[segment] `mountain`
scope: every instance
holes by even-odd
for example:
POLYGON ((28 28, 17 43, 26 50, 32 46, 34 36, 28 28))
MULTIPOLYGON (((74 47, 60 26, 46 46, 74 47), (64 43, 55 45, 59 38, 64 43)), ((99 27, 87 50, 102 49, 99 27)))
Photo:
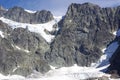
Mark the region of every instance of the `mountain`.
POLYGON ((119 7, 115 8, 102 8, 96 5, 90 3, 80 4, 72 3, 68 8, 68 10, 66 14, 62 20, 58 23, 58 26, 61 27, 61 28, 58 34, 55 39, 51 44, 51 50, 50 52, 46 54, 46 58, 50 64, 56 66, 60 67, 65 66, 72 66, 73 64, 77 64, 80 66, 90 66, 92 62, 93 63, 98 61, 97 60, 101 57, 102 53, 102 49, 106 47, 108 45, 113 41, 115 37, 113 34, 113 32, 117 30, 119 26, 119 12, 120 8, 119 7))
POLYGON ((1 9, 2 11, 1 16, 5 16, 3 17, 10 19, 14 21, 25 23, 35 24, 39 23, 43 23, 53 20, 53 16, 51 12, 49 11, 44 10, 35 12, 36 13, 29 13, 22 8, 20 7, 15 6, 15 7, 8 9, 8 11, 6 11, 4 10, 3 12, 3 9, 1 9))
POLYGON ((46 61, 44 60, 42 55, 49 49, 49 45, 46 42, 39 34, 33 33, 27 30, 28 29, 21 28, 17 28, 13 30, 11 27, 6 24, 2 22, 1 21, 0 29, 2 33, 3 37, 1 35, 0 40, 0 55, 1 53, 0 60, 0 73, 7 74, 5 75, 10 74, 17 74, 26 76, 27 75, 31 73, 32 73, 32 71, 36 69, 37 70, 41 72, 45 72, 49 70, 50 70, 50 68, 46 61))
MULTIPOLYGON (((118 62, 119 64, 119 53, 119 49, 116 45, 112 45, 112 43, 116 44, 116 43, 113 42, 119 42, 119 36, 115 35, 114 36, 114 32, 118 30, 120 25, 120 6, 113 8, 102 8, 97 5, 89 3, 80 4, 72 3, 68 8, 67 12, 66 12, 65 16, 61 17, 54 17, 50 11, 48 11, 44 10, 35 12, 31 12, 20 7, 14 7, 7 10, 0 8, 0 17, 1 15, 0 22, 0 55, 1 53, 0 60, 0 73, 1 73, 5 75, 11 74, 10 75, 16 74, 24 76, 27 76, 34 72, 34 70, 39 72, 44 73, 48 72, 48 76, 50 74, 49 70, 52 70, 53 66, 57 68, 68 67, 72 66, 76 64, 81 67, 85 66, 91 69, 91 65, 98 62, 99 60, 103 59, 103 63, 105 63, 105 61, 109 61, 109 57, 110 58, 110 65, 107 71, 109 73, 115 69, 116 70, 117 68, 118 73, 120 72, 118 62), (105 48, 111 49, 111 45, 116 47, 115 48, 112 52, 111 56, 104 58, 107 54, 110 55, 107 51, 105 55, 102 50, 105 48), (104 60, 104 59, 108 59, 108 60, 104 60)), ((95 72, 102 68, 107 66, 102 66, 101 67, 102 63, 99 63, 98 66, 97 66, 93 68, 95 72)), ((87 71, 86 72, 90 73, 93 71, 87 71)), ((84 68, 82 69, 80 68, 79 70, 84 70, 84 68)), ((108 67, 109 63, 106 63, 108 67)), ((118 43, 117 43, 118 46, 120 44, 118 43)), ((59 69, 58 71, 54 68, 59 73, 59 69)), ((110 51, 112 50, 107 50, 110 51)))

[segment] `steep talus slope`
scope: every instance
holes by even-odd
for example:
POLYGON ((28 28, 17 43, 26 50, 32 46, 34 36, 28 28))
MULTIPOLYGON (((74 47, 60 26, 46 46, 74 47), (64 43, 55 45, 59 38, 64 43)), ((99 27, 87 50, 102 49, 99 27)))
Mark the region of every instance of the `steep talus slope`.
POLYGON ((112 33, 118 29, 119 25, 119 13, 120 9, 119 7, 115 8, 102 8, 96 5, 90 3, 87 3, 83 4, 72 4, 70 5, 66 14, 63 20, 60 21, 58 26, 61 27, 61 28, 53 43, 51 45, 51 51, 50 53, 46 53, 46 58, 50 64, 59 67, 66 66, 70 66, 74 64, 78 64, 80 66, 90 66, 91 64, 91 63, 95 62, 99 59, 102 54, 102 53, 101 49, 105 48, 110 42, 114 40, 115 36, 112 33))
POLYGON ((20 7, 16 7, 15 5, 15 7, 8 9, 8 11, 1 9, 0 12, 0 16, 4 16, 4 17, 18 22, 29 23, 34 24, 43 23, 53 20, 53 16, 51 12, 49 11, 44 10, 38 11, 34 13, 30 13, 26 11, 22 8, 20 7))
POLYGON ((51 69, 50 68, 48 64, 45 60, 44 58, 44 54, 47 50, 48 52, 49 46, 45 40, 38 34, 37 33, 33 33, 27 30, 27 27, 26 29, 22 28, 17 28, 13 29, 9 26, 1 21, 0 22, 0 29, 2 33, 0 39, 0 56, 1 54, 0 59, 0 73, 7 75, 10 74, 17 74, 25 76, 29 75, 35 70, 40 72, 43 73, 44 73, 51 69))

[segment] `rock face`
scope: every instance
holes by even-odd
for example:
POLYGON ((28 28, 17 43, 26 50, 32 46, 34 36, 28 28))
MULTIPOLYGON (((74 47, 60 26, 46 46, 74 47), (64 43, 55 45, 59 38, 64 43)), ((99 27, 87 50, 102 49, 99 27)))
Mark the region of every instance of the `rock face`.
POLYGON ((45 52, 47 52, 49 48, 49 46, 45 41, 39 34, 33 33, 29 31, 26 29, 20 28, 14 29, 14 30, 10 28, 11 27, 1 21, 0 22, 0 29, 3 33, 7 35, 5 38, 0 37, 0 56, 1 54, 0 59, 0 73, 2 73, 6 75, 9 74, 17 74, 21 75, 26 76, 32 73, 34 69, 35 70, 38 71, 42 73, 44 73, 51 69, 50 68, 47 62, 45 61, 44 56, 45 52))
POLYGON ((60 21, 62 22, 59 22, 58 26, 61 27, 61 28, 53 43, 51 45, 51 51, 48 53, 46 53, 46 58, 50 64, 58 67, 65 66, 72 66, 73 64, 77 64, 80 66, 90 66, 91 63, 95 62, 99 59, 102 54, 101 49, 105 48, 115 37, 112 33, 114 31, 118 29, 119 23, 119 17, 118 17, 120 9, 119 7, 115 8, 102 8, 96 5, 94 5, 90 3, 86 3, 84 4, 72 4, 70 5, 66 14, 63 20, 60 21))
POLYGON ((38 11, 35 13, 29 13, 22 8, 20 7, 14 7, 9 9, 7 10, 9 11, 6 11, 2 9, 0 9, 0 16, 2 16, 9 19, 19 22, 25 23, 29 23, 34 24, 43 23, 53 20, 53 16, 51 12, 49 11, 44 10, 40 11, 38 11))

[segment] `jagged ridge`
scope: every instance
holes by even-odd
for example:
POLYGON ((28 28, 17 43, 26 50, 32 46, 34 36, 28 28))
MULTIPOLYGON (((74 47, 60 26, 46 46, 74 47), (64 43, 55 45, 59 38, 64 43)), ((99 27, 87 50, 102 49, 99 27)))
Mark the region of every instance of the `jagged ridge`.
POLYGON ((15 6, 16 7, 11 8, 6 11, 5 9, 0 9, 0 16, 2 16, 9 19, 19 22, 27 23, 34 24, 43 23, 53 20, 53 16, 51 12, 46 10, 44 10, 38 11, 34 13, 30 13, 24 10, 23 8, 15 6))

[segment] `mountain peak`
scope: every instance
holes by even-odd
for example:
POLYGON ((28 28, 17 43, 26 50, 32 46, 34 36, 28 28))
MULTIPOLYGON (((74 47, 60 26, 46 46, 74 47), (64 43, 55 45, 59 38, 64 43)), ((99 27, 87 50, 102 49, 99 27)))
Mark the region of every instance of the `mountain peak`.
POLYGON ((5 8, 4 7, 0 5, 0 10, 5 10, 5 8))
POLYGON ((95 7, 100 7, 98 5, 88 2, 81 4, 73 3, 68 7, 74 6, 74 7, 78 6, 78 7, 82 6, 95 7))
POLYGON ((24 8, 16 6, 14 6, 14 7, 7 10, 12 11, 10 10, 15 11, 13 10, 17 11, 15 10, 19 11, 18 10, 20 11, 24 11, 24 8))

